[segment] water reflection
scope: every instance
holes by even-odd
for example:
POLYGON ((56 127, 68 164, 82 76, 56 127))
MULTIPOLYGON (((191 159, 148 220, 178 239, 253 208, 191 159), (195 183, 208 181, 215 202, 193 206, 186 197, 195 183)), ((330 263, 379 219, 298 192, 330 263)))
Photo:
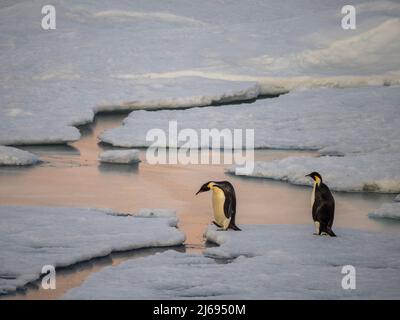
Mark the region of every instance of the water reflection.
POLYGON ((79 149, 73 146, 66 144, 62 145, 40 145, 22 146, 18 146, 18 148, 37 154, 37 155, 46 157, 48 156, 55 155, 60 157, 63 156, 77 156, 81 155, 79 149))
POLYGON ((142 258, 169 250, 173 250, 179 252, 185 252, 185 246, 176 246, 178 247, 156 248, 140 249, 136 250, 112 253, 104 257, 97 258, 82 262, 73 265, 65 268, 57 268, 57 285, 55 290, 44 290, 41 286, 41 280, 36 281, 27 285, 24 290, 19 290, 15 293, 4 296, 0 296, 0 298, 9 300, 42 299, 57 299, 63 296, 70 289, 80 286, 92 273, 97 272, 108 266, 116 266, 123 262, 128 260, 142 258))
POLYGON ((124 164, 123 164, 101 163, 98 167, 99 171, 104 174, 137 174, 139 169, 139 163, 125 164, 124 164))

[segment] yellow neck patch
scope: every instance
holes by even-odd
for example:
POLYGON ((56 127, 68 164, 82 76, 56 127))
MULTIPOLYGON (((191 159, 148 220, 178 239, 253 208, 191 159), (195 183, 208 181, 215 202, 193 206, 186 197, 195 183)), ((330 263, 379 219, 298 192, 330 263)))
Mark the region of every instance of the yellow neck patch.
POLYGON ((319 177, 315 176, 315 184, 317 184, 319 186, 321 182, 321 179, 319 177))
POLYGON ((211 182, 206 186, 211 189, 214 187, 214 183, 212 182, 211 182))

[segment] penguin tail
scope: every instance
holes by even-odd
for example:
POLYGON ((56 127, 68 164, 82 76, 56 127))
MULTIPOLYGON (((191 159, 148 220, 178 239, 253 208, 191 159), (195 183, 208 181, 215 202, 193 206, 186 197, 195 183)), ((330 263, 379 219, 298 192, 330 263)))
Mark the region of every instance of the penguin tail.
POLYGON ((332 237, 336 237, 336 234, 329 228, 327 228, 325 232, 330 236, 332 237))
POLYGON ((233 224, 230 225, 229 228, 236 231, 241 231, 241 230, 237 225, 233 223, 233 224))

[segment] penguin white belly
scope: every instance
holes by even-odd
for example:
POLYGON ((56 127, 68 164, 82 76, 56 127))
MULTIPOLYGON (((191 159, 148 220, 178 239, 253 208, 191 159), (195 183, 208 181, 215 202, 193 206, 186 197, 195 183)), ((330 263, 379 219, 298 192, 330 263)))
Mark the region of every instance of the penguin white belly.
POLYGON ((315 199, 316 183, 314 183, 314 184, 311 197, 311 210, 313 207, 315 199))
MULTIPOLYGON (((315 200, 315 195, 316 187, 317 183, 314 183, 314 184, 311 197, 311 210, 312 210, 315 200)), ((317 235, 319 234, 320 224, 318 221, 314 221, 315 229, 315 233, 313 233, 317 235)))
POLYGON ((214 216, 215 222, 225 230, 229 227, 230 219, 227 219, 224 213, 224 208, 225 196, 222 190, 216 187, 214 188, 213 189, 213 196, 212 200, 213 206, 214 216))

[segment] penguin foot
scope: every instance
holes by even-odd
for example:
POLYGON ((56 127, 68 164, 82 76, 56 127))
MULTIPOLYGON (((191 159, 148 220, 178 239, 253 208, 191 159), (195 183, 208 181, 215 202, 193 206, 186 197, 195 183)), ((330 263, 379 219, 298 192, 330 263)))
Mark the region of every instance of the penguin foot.
POLYGON ((329 228, 325 228, 327 229, 323 229, 323 231, 321 230, 320 234, 325 236, 336 237, 336 234, 329 228))
POLYGON ((323 231, 320 233, 313 233, 314 236, 325 236, 336 237, 336 236, 331 230, 330 234, 329 232, 325 232, 323 231))
POLYGON ((232 224, 228 227, 231 229, 235 231, 243 231, 241 229, 234 224, 232 224))

